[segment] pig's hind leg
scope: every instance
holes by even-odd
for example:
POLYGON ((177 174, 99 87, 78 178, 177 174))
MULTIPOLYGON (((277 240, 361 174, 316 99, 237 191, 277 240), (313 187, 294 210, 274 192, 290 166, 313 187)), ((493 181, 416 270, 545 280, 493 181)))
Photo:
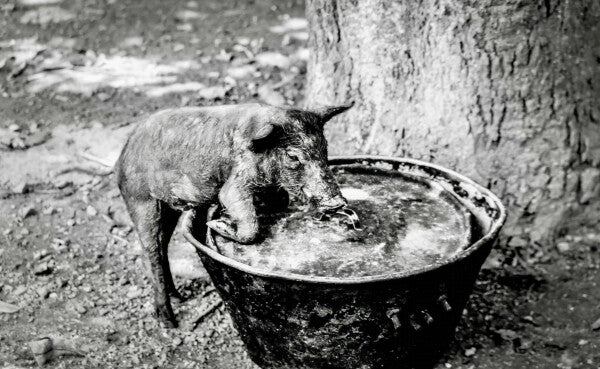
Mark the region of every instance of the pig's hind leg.
POLYGON ((139 237, 148 257, 151 269, 152 281, 154 289, 155 307, 158 318, 170 327, 177 327, 177 322, 171 306, 169 291, 175 288, 169 268, 167 256, 167 245, 177 222, 177 214, 172 214, 166 210, 169 207, 164 203, 154 199, 136 200, 127 202, 128 208, 133 221, 136 226, 139 237))
POLYGON ((159 234, 159 246, 162 270, 165 278, 165 287, 169 296, 177 301, 183 301, 183 298, 177 289, 173 279, 168 258, 168 246, 172 235, 176 227, 178 220, 181 215, 181 212, 173 209, 163 202, 158 201, 158 205, 160 209, 160 215, 162 223, 161 231, 159 234))

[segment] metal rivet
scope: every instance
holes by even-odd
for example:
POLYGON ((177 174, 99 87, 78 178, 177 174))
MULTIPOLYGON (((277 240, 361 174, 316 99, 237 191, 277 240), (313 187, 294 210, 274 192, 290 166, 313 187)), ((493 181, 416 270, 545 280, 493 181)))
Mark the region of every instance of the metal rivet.
POLYGON ((442 307, 446 312, 450 312, 452 309, 451 305, 448 303, 447 298, 445 295, 441 295, 438 300, 442 307))
POLYGON ((414 314, 411 314, 409 320, 410 323, 412 327, 415 331, 417 331, 421 329, 421 325, 416 321, 416 318, 414 314))
POLYGON ((425 310, 421 312, 421 313, 426 324, 431 325, 434 321, 433 317, 426 311, 425 310))
POLYGON ((398 315, 400 312, 400 310, 396 308, 395 308, 387 311, 386 315, 392 322, 394 326, 394 329, 398 330, 401 326, 401 323, 398 315))

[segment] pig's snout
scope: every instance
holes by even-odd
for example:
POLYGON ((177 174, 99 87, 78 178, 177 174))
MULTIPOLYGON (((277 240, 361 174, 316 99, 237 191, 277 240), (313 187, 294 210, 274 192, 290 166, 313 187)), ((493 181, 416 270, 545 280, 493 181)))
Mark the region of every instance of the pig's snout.
POLYGON ((318 210, 322 212, 332 213, 346 206, 348 201, 341 195, 337 195, 333 197, 325 200, 320 201, 318 204, 318 210))

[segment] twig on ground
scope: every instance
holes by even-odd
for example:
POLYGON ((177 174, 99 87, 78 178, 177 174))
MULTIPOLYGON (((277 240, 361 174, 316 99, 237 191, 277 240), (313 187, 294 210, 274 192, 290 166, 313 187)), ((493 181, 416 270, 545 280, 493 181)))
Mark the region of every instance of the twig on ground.
POLYGON ((203 292, 202 297, 205 297, 210 294, 216 291, 216 289, 212 286, 208 288, 203 292))
POLYGON ((53 173, 53 177, 57 177, 63 174, 71 172, 80 172, 96 176, 106 176, 112 174, 113 172, 112 168, 108 169, 93 168, 86 166, 74 164, 74 165, 69 166, 53 173))
POLYGON ((58 194, 62 192, 60 189, 38 189, 34 192, 41 194, 58 194))
POLYGON ((113 164, 110 163, 104 159, 98 157, 87 152, 81 151, 77 154, 81 157, 85 159, 102 165, 108 168, 113 168, 113 164))
POLYGON ((223 304, 223 301, 219 299, 219 300, 215 302, 202 312, 198 318, 193 322, 192 327, 192 331, 196 329, 199 324, 208 316, 210 315, 216 310, 223 304))
POLYGON ((135 122, 133 121, 126 121, 119 123, 112 126, 111 127, 112 130, 116 130, 126 126, 130 125, 135 122))

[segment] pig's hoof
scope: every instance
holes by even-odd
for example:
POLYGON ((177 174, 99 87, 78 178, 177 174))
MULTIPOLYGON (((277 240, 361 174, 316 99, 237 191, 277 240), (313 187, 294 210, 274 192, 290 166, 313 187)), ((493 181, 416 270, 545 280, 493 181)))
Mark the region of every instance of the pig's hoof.
POLYGON ((254 228, 237 227, 239 226, 232 223, 230 220, 221 218, 207 222, 207 226, 224 237, 228 238, 239 243, 246 244, 253 242, 256 238, 257 233, 254 228))

